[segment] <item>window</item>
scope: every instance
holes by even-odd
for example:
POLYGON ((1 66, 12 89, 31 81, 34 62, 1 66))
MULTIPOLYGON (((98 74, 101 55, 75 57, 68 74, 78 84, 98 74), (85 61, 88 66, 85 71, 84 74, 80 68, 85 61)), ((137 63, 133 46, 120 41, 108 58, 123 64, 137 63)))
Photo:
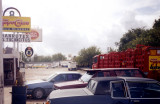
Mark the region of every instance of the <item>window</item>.
POLYGON ((126 96, 125 91, 125 89, 123 81, 118 81, 120 82, 116 82, 112 83, 112 96, 115 97, 125 97, 126 96))
POLYGON ((107 77, 111 76, 110 73, 111 72, 107 72, 109 71, 104 72, 101 71, 97 73, 97 77, 107 77))
POLYGON ((67 77, 68 82, 69 81, 73 80, 73 78, 72 74, 68 74, 66 75, 67 77))
POLYGON ((66 80, 66 76, 63 74, 61 74, 57 76, 53 79, 57 82, 61 82, 66 80))
POLYGON ((84 82, 88 82, 92 77, 95 73, 96 72, 87 72, 79 79, 82 80, 84 82))
POLYGON ((102 72, 98 72, 97 75, 97 77, 104 77, 104 73, 102 72))
POLYGON ((100 60, 104 59, 104 56, 100 56, 100 60))
POLYGON ((96 56, 93 60, 95 64, 96 62, 97 64, 98 59, 96 56))
POLYGON ((160 85, 158 83, 150 82, 128 82, 129 89, 131 97, 132 98, 160 98, 160 85))
POLYGON ((121 76, 132 77, 143 77, 139 70, 116 70, 115 72, 117 76, 121 76))
POLYGON ((73 74, 73 79, 77 80, 82 76, 78 74, 73 74))

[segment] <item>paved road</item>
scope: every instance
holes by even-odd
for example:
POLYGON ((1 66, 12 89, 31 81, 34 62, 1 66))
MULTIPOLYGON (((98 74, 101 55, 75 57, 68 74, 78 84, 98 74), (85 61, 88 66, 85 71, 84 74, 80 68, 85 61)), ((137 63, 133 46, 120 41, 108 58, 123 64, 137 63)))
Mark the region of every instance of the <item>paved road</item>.
MULTIPOLYGON (((48 77, 50 75, 55 73, 56 72, 63 72, 68 71, 67 68, 53 68, 51 69, 26 69, 25 73, 26 79, 27 81, 41 79, 48 77)), ((12 97, 11 93, 8 92, 11 92, 12 88, 11 86, 5 86, 4 91, 4 104, 11 104, 11 97, 12 97)), ((27 100, 27 104, 43 104, 44 101, 45 103, 45 99, 40 100, 28 99, 27 100)), ((83 74, 85 72, 83 71, 79 70, 77 71, 83 74)))

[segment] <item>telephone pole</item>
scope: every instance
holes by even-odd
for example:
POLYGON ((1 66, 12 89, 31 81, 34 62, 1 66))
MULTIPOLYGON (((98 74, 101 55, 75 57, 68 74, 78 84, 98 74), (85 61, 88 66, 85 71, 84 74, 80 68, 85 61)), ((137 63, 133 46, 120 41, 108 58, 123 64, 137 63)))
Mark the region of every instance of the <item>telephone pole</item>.
POLYGON ((2 23, 2 0, 0 0, 0 104, 4 104, 4 79, 3 75, 4 77, 3 72, 3 47, 2 34, 2 26, 3 28, 2 23))

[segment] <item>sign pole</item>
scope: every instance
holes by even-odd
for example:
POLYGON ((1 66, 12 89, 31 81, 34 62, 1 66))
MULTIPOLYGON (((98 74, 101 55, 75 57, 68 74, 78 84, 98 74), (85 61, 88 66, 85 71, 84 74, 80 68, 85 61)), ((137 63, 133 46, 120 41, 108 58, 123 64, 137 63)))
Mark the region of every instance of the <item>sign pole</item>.
POLYGON ((4 77, 3 73, 4 75, 3 70, 3 47, 2 34, 2 0, 0 0, 0 104, 4 104, 4 78, 3 75, 4 77))

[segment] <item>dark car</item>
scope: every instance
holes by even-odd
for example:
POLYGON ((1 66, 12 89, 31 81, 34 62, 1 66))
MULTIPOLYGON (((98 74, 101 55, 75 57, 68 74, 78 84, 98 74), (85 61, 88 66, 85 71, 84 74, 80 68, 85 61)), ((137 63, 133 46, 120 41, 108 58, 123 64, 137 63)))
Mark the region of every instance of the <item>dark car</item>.
POLYGON ((52 86, 56 83, 68 81, 78 80, 81 76, 81 74, 77 72, 58 72, 54 74, 53 74, 49 77, 47 79, 39 80, 29 81, 25 83, 25 85, 27 88, 27 96, 32 96, 33 98, 40 99, 49 95, 50 92, 54 89, 53 87, 55 86, 52 86))
POLYGON ((57 89, 61 89, 76 88, 82 88, 87 86, 89 80, 94 77, 111 77, 111 76, 113 77, 118 76, 133 77, 146 77, 140 69, 136 68, 105 68, 101 69, 89 69, 85 70, 86 72, 79 80, 73 81, 65 82, 54 84, 54 88, 57 89))
POLYGON ((52 91, 48 97, 47 100, 46 104, 160 104, 160 83, 157 81, 152 79, 146 78, 126 77, 107 77, 109 78, 103 77, 92 78, 89 82, 87 87, 83 88, 70 89, 56 90, 52 91))

